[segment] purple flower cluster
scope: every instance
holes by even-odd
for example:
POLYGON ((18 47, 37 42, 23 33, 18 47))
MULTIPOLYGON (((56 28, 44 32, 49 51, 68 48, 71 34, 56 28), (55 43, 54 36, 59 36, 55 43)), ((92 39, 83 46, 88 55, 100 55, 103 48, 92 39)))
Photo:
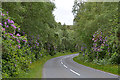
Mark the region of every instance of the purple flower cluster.
POLYGON ((92 39, 93 41, 93 48, 92 46, 93 51, 94 51, 98 52, 103 51, 104 46, 109 46, 105 43, 107 42, 107 37, 104 36, 102 32, 103 31, 96 31, 98 32, 94 32, 96 33, 94 34, 92 39))
POLYGON ((39 42, 40 38, 39 40, 39 34, 38 36, 34 36, 32 35, 30 39, 29 37, 28 44, 29 42, 28 46, 32 46, 31 45, 34 47, 31 47, 31 49, 38 48, 39 44, 40 46, 40 40, 39 42))
MULTIPOLYGON (((16 46, 17 47, 20 49, 21 45, 20 44, 22 42, 20 42, 22 39, 21 35, 18 33, 15 35, 15 33, 17 28, 19 32, 20 30, 20 28, 16 26, 15 25, 14 21, 10 19, 11 18, 5 15, 8 15, 8 11, 7 14, 2 14, 4 13, 0 12, 2 17, 3 16, 4 16, 2 20, 2 24, 1 22, 0 24, 2 27, 3 34, 2 32, 3 37, 10 37, 8 39, 17 43, 16 46), (10 28, 9 29, 9 27, 10 27, 10 28), (13 33, 12 34, 12 32, 13 32, 13 33), (19 46, 18 44, 19 43, 19 46)), ((22 41, 27 42, 27 39, 26 41, 24 37, 24 40, 22 41)), ((11 44, 10 44, 11 46, 13 45, 11 44)), ((24 33, 24 32, 23 31, 23 33, 24 33)), ((26 37, 26 36, 25 35, 25 37, 26 37)))
POLYGON ((19 49, 20 49, 20 45, 17 45, 19 49))

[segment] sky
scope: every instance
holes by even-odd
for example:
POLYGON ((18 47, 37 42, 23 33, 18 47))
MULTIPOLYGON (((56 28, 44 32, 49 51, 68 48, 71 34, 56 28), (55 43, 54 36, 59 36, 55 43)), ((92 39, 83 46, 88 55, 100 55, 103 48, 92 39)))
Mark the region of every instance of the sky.
POLYGON ((64 23, 67 25, 73 25, 73 21, 74 17, 72 12, 72 8, 74 4, 74 0, 55 0, 54 2, 56 6, 56 8, 53 12, 53 13, 55 17, 56 22, 61 22, 61 24, 65 24, 64 23))

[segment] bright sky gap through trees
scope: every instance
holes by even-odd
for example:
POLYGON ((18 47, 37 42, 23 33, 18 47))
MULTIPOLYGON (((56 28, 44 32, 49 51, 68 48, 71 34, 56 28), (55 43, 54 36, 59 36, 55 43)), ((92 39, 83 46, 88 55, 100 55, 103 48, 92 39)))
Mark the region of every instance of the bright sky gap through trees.
POLYGON ((61 24, 65 24, 64 23, 67 25, 73 25, 73 19, 74 17, 72 12, 72 8, 74 4, 74 0, 55 0, 54 2, 56 6, 56 8, 53 12, 54 16, 55 14, 55 19, 57 22, 61 22, 61 24))

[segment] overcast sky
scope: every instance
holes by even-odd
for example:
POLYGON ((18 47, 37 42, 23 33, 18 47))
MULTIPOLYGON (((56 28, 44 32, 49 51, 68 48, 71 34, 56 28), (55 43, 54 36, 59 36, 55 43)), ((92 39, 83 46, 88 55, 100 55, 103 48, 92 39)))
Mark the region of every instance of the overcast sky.
POLYGON ((56 6, 56 8, 53 13, 55 17, 55 19, 57 22, 61 22, 61 24, 65 24, 64 23, 67 25, 73 25, 73 21, 74 17, 72 13, 72 8, 74 4, 74 0, 55 0, 54 2, 56 6))

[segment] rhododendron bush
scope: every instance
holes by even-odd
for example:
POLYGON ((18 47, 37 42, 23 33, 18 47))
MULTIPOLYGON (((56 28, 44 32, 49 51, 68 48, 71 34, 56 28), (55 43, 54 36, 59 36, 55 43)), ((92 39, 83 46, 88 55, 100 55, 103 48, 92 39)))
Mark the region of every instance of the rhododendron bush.
POLYGON ((82 47, 80 53, 86 58, 81 58, 81 56, 80 55, 79 60, 83 59, 83 61, 93 62, 100 65, 105 64, 105 65, 109 64, 113 64, 115 65, 120 64, 120 28, 119 19, 120 11, 119 13, 120 3, 118 2, 101 2, 97 3, 93 2, 92 3, 86 2, 75 1, 74 4, 73 9, 73 13, 75 17, 74 20, 74 25, 73 25, 76 29, 76 38, 75 36, 77 43, 78 41, 78 46, 82 47))
MULTIPOLYGON (((10 16, 9 18, 8 12, 4 11, 5 10, 0 9, 1 11, 0 13, 2 17, 2 23, 1 21, 0 25, 2 28, 2 73, 3 77, 15 77, 19 75, 17 74, 23 73, 29 70, 29 67, 30 63, 34 62, 34 61, 39 58, 36 58, 35 55, 37 54, 38 50, 32 48, 33 45, 30 46, 28 43, 27 36, 25 33, 20 30, 20 26, 16 23, 14 21, 10 16), (33 51, 34 49, 34 53, 33 51)), ((36 45, 35 43, 34 48, 38 46, 39 46, 39 44, 36 39, 36 45)), ((39 57, 40 60, 41 55, 37 57, 39 57)))

